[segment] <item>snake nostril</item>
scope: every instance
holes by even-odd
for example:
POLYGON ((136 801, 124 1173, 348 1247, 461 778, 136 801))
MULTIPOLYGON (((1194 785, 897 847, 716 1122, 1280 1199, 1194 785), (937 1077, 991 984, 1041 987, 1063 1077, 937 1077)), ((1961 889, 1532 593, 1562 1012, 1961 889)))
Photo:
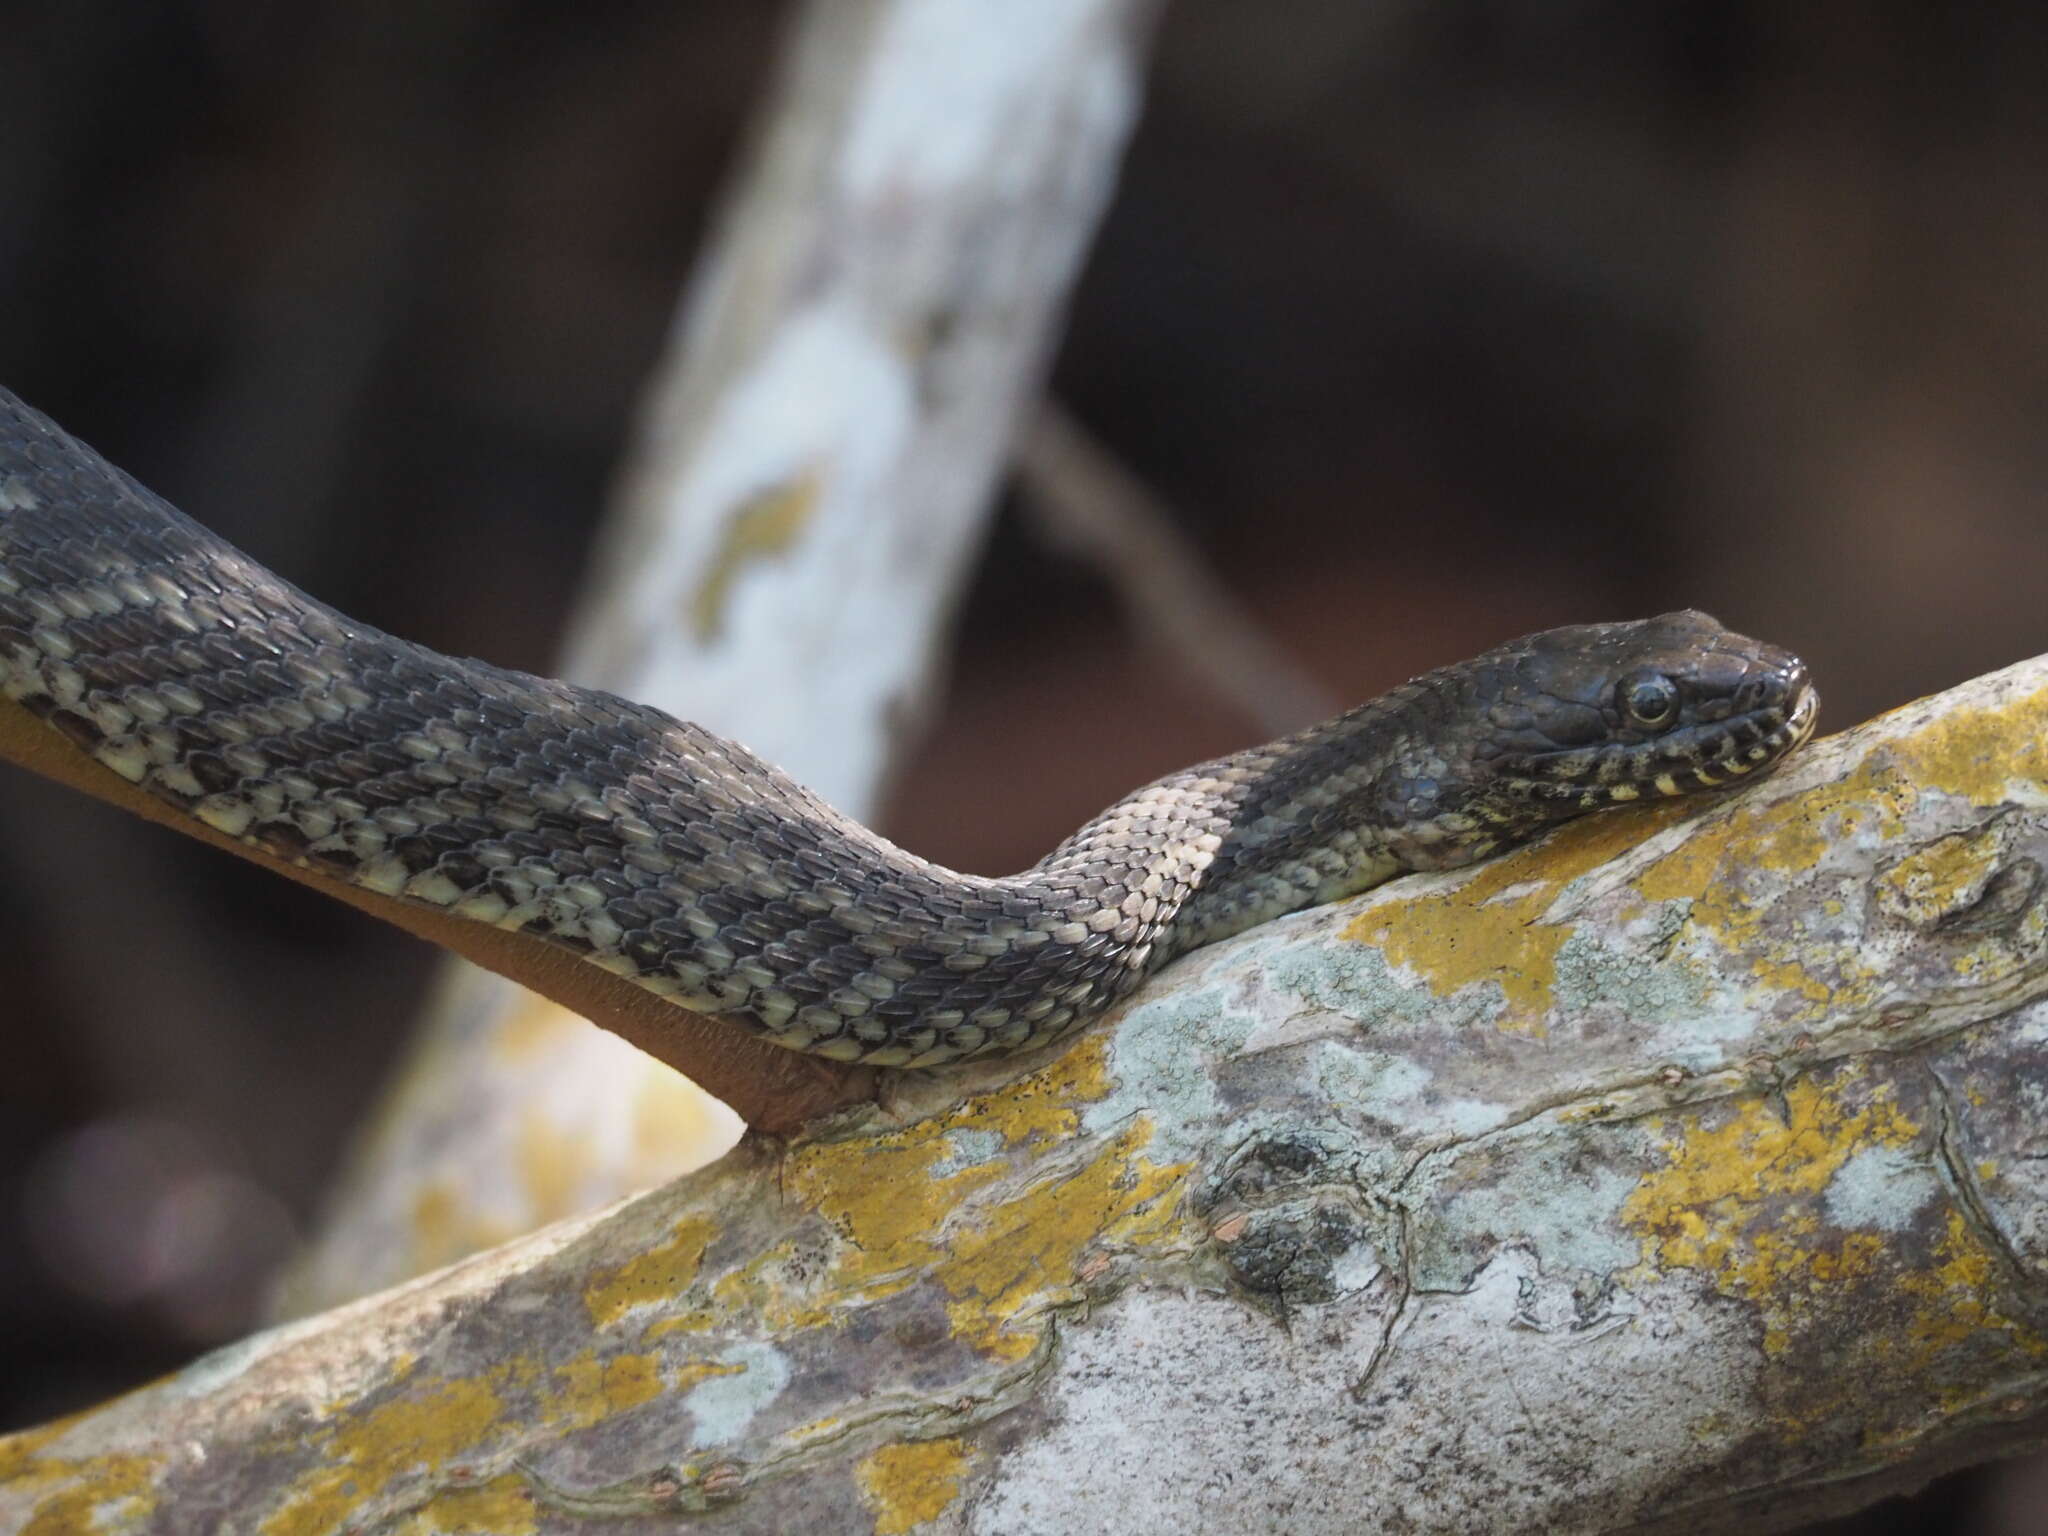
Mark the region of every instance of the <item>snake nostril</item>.
POLYGON ((1779 680, 1775 678, 1751 677, 1741 684, 1735 695, 1734 704, 1737 713, 1752 713, 1764 707, 1779 680))

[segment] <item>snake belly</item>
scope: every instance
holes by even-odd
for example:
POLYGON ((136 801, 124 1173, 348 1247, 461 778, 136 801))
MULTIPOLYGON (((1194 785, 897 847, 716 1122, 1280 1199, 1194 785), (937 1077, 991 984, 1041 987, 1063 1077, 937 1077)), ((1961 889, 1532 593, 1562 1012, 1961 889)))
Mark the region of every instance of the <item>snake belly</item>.
POLYGON ((998 879, 958 873, 922 860, 840 814, 740 744, 615 695, 437 653, 348 618, 281 579, 163 501, 6 391, 0 389, 0 691, 110 770, 219 832, 332 879, 560 945, 682 1007, 730 1020, 788 1048, 877 1065, 922 1066, 1042 1045, 1098 1014, 1175 955, 1283 913, 1366 889, 1402 871, 1469 863, 1579 814, 1630 800, 1715 787, 1769 769, 1810 732, 1817 698, 1798 660, 1694 613, 1544 632, 1428 674, 1310 730, 1170 774, 1115 803, 1026 871, 998 879))

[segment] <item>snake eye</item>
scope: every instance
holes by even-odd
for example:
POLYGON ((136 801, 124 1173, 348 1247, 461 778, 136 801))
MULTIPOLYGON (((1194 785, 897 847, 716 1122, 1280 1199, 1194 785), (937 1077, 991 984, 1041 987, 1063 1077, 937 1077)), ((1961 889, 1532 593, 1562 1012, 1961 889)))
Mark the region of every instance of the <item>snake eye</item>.
POLYGON ((1623 680, 1617 688, 1617 701, 1622 711, 1632 723, 1655 730, 1669 724, 1676 715, 1679 691, 1670 679, 1660 674, 1641 674, 1623 680))

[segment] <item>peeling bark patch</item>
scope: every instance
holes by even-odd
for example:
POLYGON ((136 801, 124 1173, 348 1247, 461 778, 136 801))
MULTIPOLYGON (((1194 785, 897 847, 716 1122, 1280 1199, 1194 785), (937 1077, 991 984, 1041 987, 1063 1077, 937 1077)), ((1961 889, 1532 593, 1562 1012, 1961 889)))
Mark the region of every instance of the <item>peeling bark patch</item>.
POLYGON ((1879 906, 1897 920, 1919 928, 1930 928, 1978 904, 1998 872, 2005 852, 2003 839, 1994 827, 1939 838, 1903 858, 1877 878, 1875 885, 1879 906))
POLYGON ((966 1443, 955 1437, 931 1441, 885 1445, 861 1460, 854 1471, 863 1502, 875 1516, 875 1536, 899 1536, 940 1516, 957 1501, 969 1459, 966 1443))

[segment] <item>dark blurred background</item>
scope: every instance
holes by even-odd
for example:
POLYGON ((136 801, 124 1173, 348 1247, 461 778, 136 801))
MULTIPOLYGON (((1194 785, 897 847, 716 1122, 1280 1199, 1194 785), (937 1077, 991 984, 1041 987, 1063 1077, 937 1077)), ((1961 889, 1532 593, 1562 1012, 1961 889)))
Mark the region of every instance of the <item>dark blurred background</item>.
MULTIPOLYGON (((1190 539, 1309 673, 1349 700, 1528 628, 1693 604, 1806 655, 1824 686, 1828 729, 2048 647, 2048 8, 1577 0, 1171 0, 1160 32, 1147 111, 1056 362, 1058 398, 1169 502, 1190 539)), ((771 61, 783 8, 756 0, 592 0, 575 7, 427 0, 406 6, 0 2, 0 379, 263 560, 353 614, 439 648, 545 670, 636 399, 771 61)), ((246 1329, 404 1034, 432 956, 353 911, 0 768, 0 1430, 94 1401, 246 1329)), ((966 602, 947 709, 901 782, 884 830, 929 856, 991 873, 1020 866, 1130 784, 1260 734, 1240 709, 1131 635, 1101 574, 1059 555, 1010 508, 966 602)), ((1977 1474, 1867 1517, 1853 1530, 2030 1530, 2025 1483, 1977 1474)))

